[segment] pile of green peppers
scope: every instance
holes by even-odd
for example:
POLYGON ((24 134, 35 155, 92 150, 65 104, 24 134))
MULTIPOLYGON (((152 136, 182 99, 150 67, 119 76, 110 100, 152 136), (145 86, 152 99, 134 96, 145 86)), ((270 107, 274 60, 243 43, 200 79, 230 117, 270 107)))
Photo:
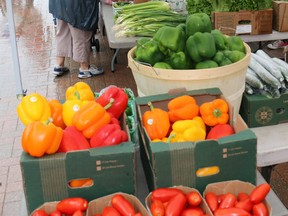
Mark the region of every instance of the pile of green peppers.
POLYGON ((204 13, 195 13, 187 16, 186 23, 181 24, 176 27, 164 26, 159 29, 152 38, 146 38, 144 37, 137 40, 134 59, 139 62, 150 65, 156 68, 167 69, 200 69, 213 68, 231 64, 240 60, 245 57, 246 53, 245 47, 242 39, 238 36, 226 36, 220 31, 212 28, 210 17, 204 13))

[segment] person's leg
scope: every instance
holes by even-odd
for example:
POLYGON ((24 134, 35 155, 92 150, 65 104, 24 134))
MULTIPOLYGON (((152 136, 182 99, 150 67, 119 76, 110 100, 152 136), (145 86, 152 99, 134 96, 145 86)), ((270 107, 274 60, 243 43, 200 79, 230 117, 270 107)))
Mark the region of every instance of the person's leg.
POLYGON ((72 37, 67 23, 61 20, 57 20, 57 24, 56 43, 56 65, 54 69, 53 74, 57 75, 58 76, 62 75, 65 73, 69 72, 68 68, 64 66, 65 62, 65 57, 72 57, 72 37))
POLYGON ((78 77, 81 78, 88 78, 94 75, 96 75, 103 74, 104 70, 102 68, 98 68, 92 65, 90 65, 89 59, 91 50, 90 49, 91 41, 90 41, 93 34, 93 31, 85 31, 75 28, 70 25, 69 26, 73 39, 73 59, 78 62, 80 63, 79 73, 78 77))

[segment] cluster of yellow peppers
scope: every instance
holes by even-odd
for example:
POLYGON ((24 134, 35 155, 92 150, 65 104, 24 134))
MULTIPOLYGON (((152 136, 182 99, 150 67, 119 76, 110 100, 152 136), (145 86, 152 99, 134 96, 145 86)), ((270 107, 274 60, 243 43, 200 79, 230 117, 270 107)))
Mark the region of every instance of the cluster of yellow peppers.
POLYGON ((142 123, 150 139, 154 142, 160 141, 169 142, 181 142, 190 141, 194 142, 206 139, 207 126, 211 127, 220 124, 226 124, 229 119, 229 108, 228 104, 224 99, 220 98, 215 99, 212 101, 204 103, 199 106, 193 96, 187 95, 182 95, 170 100, 168 103, 167 111, 163 109, 153 107, 152 103, 149 103, 150 110, 145 112, 142 117, 142 123))
POLYGON ((52 154, 56 153, 60 145, 63 133, 63 129, 68 126, 73 125, 79 130, 83 132, 83 134, 86 138, 90 138, 101 126, 110 123, 111 117, 102 106, 95 101, 94 93, 91 89, 89 85, 83 82, 77 82, 76 84, 67 88, 65 97, 66 99, 63 105, 59 100, 53 99, 49 100, 43 96, 37 93, 30 94, 24 97, 18 105, 17 108, 18 117, 25 126, 22 136, 21 142, 24 151, 34 157, 40 157, 46 154, 52 154))

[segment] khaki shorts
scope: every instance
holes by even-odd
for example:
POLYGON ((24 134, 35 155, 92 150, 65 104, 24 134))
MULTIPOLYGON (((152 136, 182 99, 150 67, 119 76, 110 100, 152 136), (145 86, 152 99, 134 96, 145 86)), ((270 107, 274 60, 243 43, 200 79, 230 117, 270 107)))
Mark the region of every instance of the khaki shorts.
POLYGON ((69 24, 61 20, 57 20, 57 24, 56 43, 57 47, 56 51, 56 55, 60 57, 68 57, 73 58, 74 61, 79 62, 89 62, 89 58, 91 42, 90 43, 91 36, 92 38, 93 31, 86 31, 75 28, 69 24))

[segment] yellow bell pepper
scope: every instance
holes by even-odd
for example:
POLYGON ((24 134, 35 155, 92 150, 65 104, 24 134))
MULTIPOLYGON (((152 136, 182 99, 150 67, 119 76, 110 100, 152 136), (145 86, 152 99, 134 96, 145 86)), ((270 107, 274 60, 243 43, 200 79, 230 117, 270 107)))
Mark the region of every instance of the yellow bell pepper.
POLYGON ((17 111, 19 118, 25 126, 34 121, 40 121, 44 122, 48 120, 51 116, 51 111, 48 100, 43 96, 37 93, 33 93, 23 97, 20 103, 19 103, 17 107, 17 111))
POLYGON ((78 82, 72 86, 68 87, 65 94, 66 100, 78 99, 81 100, 86 100, 90 101, 95 99, 94 94, 90 87, 87 83, 83 82, 78 82))
POLYGON ((172 124, 172 130, 170 134, 171 142, 181 142, 190 141, 194 142, 196 141, 205 140, 206 136, 206 127, 201 117, 196 116, 198 117, 195 117, 191 120, 179 120, 172 124))
POLYGON ((76 112, 78 112, 82 106, 83 106, 88 102, 87 100, 83 101, 78 99, 74 99, 70 100, 66 100, 63 105, 63 119, 66 126, 71 126, 72 124, 72 120, 76 112))

